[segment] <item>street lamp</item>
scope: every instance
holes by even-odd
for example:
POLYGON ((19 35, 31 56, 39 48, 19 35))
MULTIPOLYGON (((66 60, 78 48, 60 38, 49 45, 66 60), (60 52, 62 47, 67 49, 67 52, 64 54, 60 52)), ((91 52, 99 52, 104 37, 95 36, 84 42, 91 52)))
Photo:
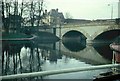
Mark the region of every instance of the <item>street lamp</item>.
POLYGON ((120 18, 120 0, 119 0, 118 5, 118 18, 120 18))
POLYGON ((111 19, 113 19, 113 3, 111 6, 111 19))
POLYGON ((111 6, 111 21, 113 18, 113 4, 108 4, 108 6, 111 6))

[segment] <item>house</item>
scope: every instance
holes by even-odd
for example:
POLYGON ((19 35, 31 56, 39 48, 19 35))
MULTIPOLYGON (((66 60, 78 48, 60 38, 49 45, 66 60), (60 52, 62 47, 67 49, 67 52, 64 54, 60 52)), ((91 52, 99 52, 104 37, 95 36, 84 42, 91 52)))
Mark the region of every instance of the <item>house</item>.
POLYGON ((42 24, 52 25, 53 26, 60 25, 64 23, 64 17, 62 12, 58 12, 58 9, 51 9, 48 13, 46 9, 45 12, 43 16, 42 22, 44 23, 42 24))

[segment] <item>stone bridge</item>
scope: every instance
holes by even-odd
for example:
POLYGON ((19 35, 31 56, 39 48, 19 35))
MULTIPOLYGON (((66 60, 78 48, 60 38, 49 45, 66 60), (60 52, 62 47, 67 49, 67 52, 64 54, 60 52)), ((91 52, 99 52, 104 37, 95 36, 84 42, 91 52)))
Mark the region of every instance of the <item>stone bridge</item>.
POLYGON ((94 25, 88 24, 90 25, 64 25, 56 29, 56 34, 58 37, 62 39, 63 35, 65 35, 67 33, 74 31, 79 32, 84 35, 87 39, 88 40, 93 40, 99 35, 103 33, 108 31, 115 30, 120 31, 120 27, 118 25, 112 24, 104 24, 100 25, 102 24, 98 25, 100 24, 94 25))
MULTIPOLYGON (((38 26, 32 27, 26 27, 29 28, 33 28, 31 30, 37 29, 35 30, 39 31, 37 30, 41 31, 50 32, 54 34, 60 38, 61 40, 65 34, 70 33, 74 31, 75 32, 79 33, 86 37, 88 41, 91 40, 89 41, 93 40, 98 36, 106 32, 113 31, 115 31, 120 32, 120 26, 115 24, 115 23, 108 22, 110 23, 106 22, 108 23, 93 23, 79 24, 65 24, 61 26, 57 25, 59 26, 46 26, 42 27, 44 26, 36 27, 38 26)), ((108 34, 112 36, 112 32, 111 34, 108 34)), ((73 34, 75 33, 71 33, 73 34)))

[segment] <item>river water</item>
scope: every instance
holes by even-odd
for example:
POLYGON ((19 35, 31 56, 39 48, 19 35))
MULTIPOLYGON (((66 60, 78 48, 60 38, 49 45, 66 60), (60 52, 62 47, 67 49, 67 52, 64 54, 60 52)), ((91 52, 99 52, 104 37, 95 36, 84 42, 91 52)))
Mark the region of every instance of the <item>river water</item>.
MULTIPOLYGON (((112 52, 110 48, 109 47, 109 43, 102 43, 91 45, 83 45, 79 42, 72 41, 68 43, 66 42, 63 43, 61 39, 60 41, 50 42, 46 43, 48 42, 43 43, 34 41, 3 41, 2 44, 2 59, 3 57, 2 64, 2 75, 18 74, 23 73, 36 72, 41 71, 45 71, 56 70, 72 68, 85 67, 101 65, 106 64, 111 64, 112 56, 112 52)), ((32 78, 33 79, 73 79, 91 79, 91 80, 101 73, 107 72, 111 70, 112 69, 101 69, 103 70, 86 71, 70 73, 62 74, 51 75, 42 77, 32 78)))

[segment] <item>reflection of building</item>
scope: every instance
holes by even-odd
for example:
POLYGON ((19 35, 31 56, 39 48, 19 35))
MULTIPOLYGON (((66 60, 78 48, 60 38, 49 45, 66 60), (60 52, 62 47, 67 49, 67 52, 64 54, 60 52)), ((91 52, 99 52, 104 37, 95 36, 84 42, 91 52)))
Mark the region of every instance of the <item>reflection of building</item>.
POLYGON ((56 26, 62 24, 64 21, 64 17, 62 12, 58 12, 58 9, 51 9, 48 13, 46 9, 42 20, 43 22, 43 24, 52 25, 56 26))

